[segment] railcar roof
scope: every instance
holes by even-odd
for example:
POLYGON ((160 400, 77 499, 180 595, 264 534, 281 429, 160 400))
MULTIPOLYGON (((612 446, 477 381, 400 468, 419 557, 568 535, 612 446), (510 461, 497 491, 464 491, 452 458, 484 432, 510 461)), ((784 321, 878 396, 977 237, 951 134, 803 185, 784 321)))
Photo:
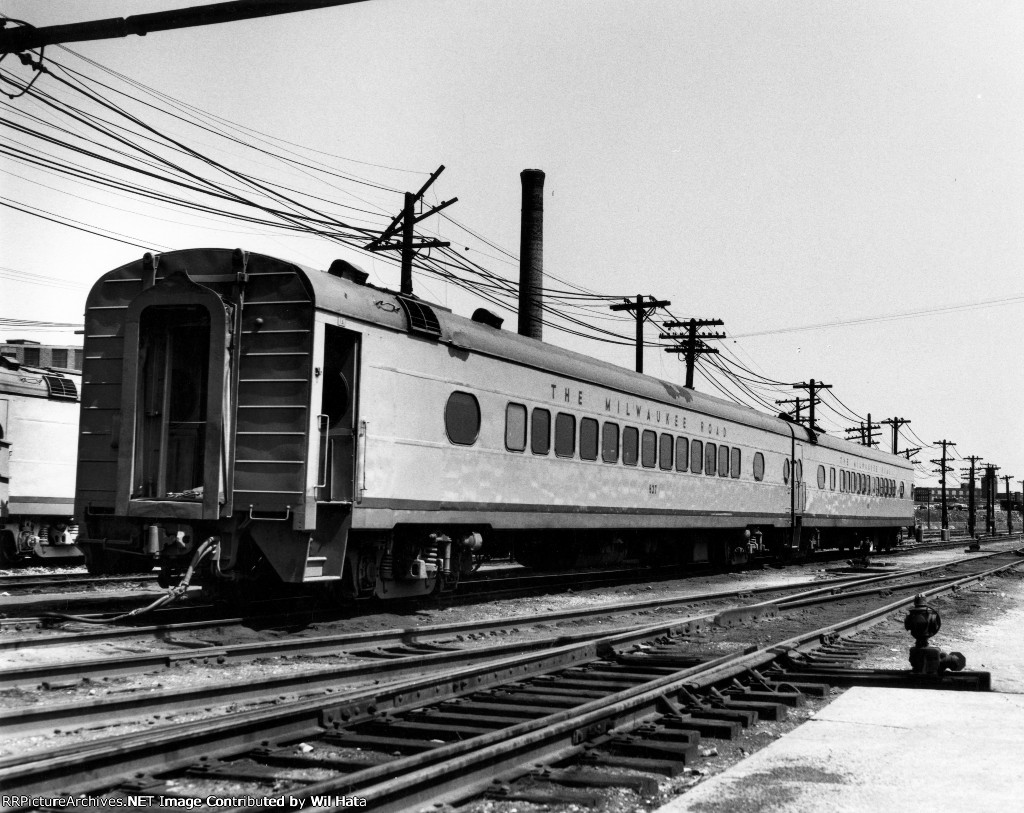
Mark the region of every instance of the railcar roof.
MULTIPOLYGON (((81 378, 80 373, 62 369, 58 371, 53 369, 23 365, 12 367, 5 364, 0 366, 0 393, 11 395, 22 395, 34 397, 48 398, 50 394, 50 388, 46 381, 46 377, 70 379, 74 384, 76 393, 80 392, 81 378)), ((73 400, 69 397, 61 400, 73 400)))
MULTIPOLYGON (((624 395, 646 399, 745 425, 787 437, 794 431, 798 439, 857 456, 907 468, 910 464, 896 456, 822 434, 815 441, 806 427, 700 392, 509 331, 494 328, 453 313, 448 309, 419 299, 419 304, 430 306, 441 331, 436 340, 454 347, 507 360, 542 371, 618 391, 624 395)), ((367 284, 361 284, 330 273, 265 255, 249 253, 248 268, 254 273, 296 272, 307 282, 317 309, 401 332, 409 332, 409 326, 397 292, 367 284)), ((169 252, 162 256, 175 260, 174 265, 205 267, 231 262, 232 250, 203 248, 169 252)), ((141 259, 108 273, 94 287, 90 302, 103 281, 141 273, 141 259)))
MULTIPOLYGON (((789 437, 791 426, 798 438, 811 442, 807 428, 731 402, 566 349, 505 330, 497 329, 455 314, 448 309, 419 300, 433 309, 441 329, 440 341, 470 351, 508 360, 540 370, 606 387, 630 395, 672 405, 789 437)), ((319 271, 300 266, 313 288, 317 307, 405 331, 407 326, 395 292, 368 285, 362 285, 319 271)), ((818 435, 817 443, 825 447, 892 464, 907 466, 906 462, 889 454, 825 435, 818 435)))

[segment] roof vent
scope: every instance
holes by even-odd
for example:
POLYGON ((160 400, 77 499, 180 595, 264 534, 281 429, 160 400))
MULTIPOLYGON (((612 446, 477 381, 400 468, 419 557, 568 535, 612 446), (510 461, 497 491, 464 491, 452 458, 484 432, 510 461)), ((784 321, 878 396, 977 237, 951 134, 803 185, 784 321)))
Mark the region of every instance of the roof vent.
POLYGON ((503 318, 484 308, 477 308, 472 315, 472 321, 486 325, 499 331, 503 323, 503 318))
POLYGON ((47 384, 50 397, 55 398, 76 400, 78 395, 75 383, 72 379, 54 375, 44 375, 43 377, 47 384))
POLYGON ((408 321, 408 328, 410 332, 437 337, 441 336, 440 324, 433 310, 427 305, 412 299, 399 296, 398 301, 406 314, 408 321))
POLYGON ((333 261, 328 270, 329 274, 337 276, 359 285, 364 285, 368 278, 369 274, 357 266, 345 260, 339 259, 333 261))

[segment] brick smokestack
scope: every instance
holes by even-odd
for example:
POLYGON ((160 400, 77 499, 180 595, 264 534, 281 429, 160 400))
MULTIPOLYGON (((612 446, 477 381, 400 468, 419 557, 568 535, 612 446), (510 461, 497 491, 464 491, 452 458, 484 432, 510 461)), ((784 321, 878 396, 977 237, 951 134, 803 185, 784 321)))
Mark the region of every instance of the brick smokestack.
POLYGON ((522 194, 519 307, 518 334, 542 340, 543 312, 543 187, 546 173, 537 169, 526 169, 521 172, 522 194))

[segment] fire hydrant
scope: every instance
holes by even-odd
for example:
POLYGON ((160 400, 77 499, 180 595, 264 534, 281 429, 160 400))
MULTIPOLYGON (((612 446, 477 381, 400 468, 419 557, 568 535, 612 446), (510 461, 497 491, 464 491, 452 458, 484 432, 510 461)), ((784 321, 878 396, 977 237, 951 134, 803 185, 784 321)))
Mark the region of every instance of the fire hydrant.
POLYGON ((909 660, 914 673, 929 675, 937 675, 946 670, 955 671, 962 671, 967 663, 965 657, 959 652, 950 653, 929 644, 929 638, 935 635, 941 627, 941 619, 938 612, 925 602, 924 596, 915 597, 914 605, 908 612, 905 622, 905 627, 915 639, 915 645, 910 648, 909 660))

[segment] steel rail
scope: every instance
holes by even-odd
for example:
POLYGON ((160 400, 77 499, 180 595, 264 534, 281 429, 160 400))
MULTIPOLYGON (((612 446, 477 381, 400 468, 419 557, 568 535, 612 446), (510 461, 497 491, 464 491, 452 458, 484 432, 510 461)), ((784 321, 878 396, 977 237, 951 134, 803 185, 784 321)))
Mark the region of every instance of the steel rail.
MULTIPOLYGON (((227 617, 223 618, 157 625, 116 627, 69 634, 11 638, 0 642, 0 651, 102 641, 148 634, 161 635, 168 633, 242 624, 252 622, 254 618, 227 617)), ((798 587, 800 583, 792 585, 686 595, 667 600, 663 598, 631 603, 621 610, 616 609, 618 603, 608 605, 609 611, 621 612, 638 611, 650 608, 662 608, 673 604, 728 598, 743 593, 755 594, 798 587)), ((510 618, 510 626, 531 621, 562 621, 591 614, 591 608, 578 611, 563 611, 539 615, 531 615, 528 619, 520 617, 510 618)), ((391 643, 409 636, 444 629, 443 624, 439 626, 381 631, 382 643, 391 643)), ((832 579, 828 585, 840 585, 863 578, 859 575, 832 579)), ((473 630, 471 625, 455 624, 449 630, 454 634, 473 630)), ((135 668, 128 666, 124 672, 113 670, 105 674, 128 674, 139 671, 145 671, 145 667, 135 668)), ((160 668, 159 661, 164 653, 152 653, 141 658, 154 658, 153 668, 160 668)), ((337 640, 338 649, 350 646, 343 633, 337 640)), ((315 637, 305 639, 313 649, 322 648, 315 637)), ((492 629, 492 622, 477 622, 476 629, 492 629)), ((367 633, 365 641, 354 641, 352 645, 372 642, 372 636, 379 633, 367 633)), ((26 619, 4 619, 7 624, 26 623, 26 619)), ((322 646, 329 650, 332 645, 325 635, 322 646)), ((281 652, 287 652, 288 642, 281 641, 281 652)), ((201 647, 193 647, 196 657, 201 657, 201 647)), ((259 652, 257 656, 277 654, 268 650, 259 652)), ((210 647, 210 654, 216 656, 213 650, 222 650, 226 647, 210 647)), ((238 657, 245 657, 243 650, 238 650, 238 657)), ((167 655, 179 650, 166 650, 167 655)), ((83 669, 88 670, 88 665, 83 662, 83 669)), ((909 569, 907 573, 917 572, 909 569)))
MULTIPOLYGON (((736 657, 726 656, 710 663, 690 668, 570 709, 401 759, 345 776, 294 789, 288 795, 300 799, 326 795, 359 796, 375 811, 407 810, 409 804, 437 804, 462 800, 507 771, 522 773, 522 764, 541 762, 555 754, 561 758, 584 747, 573 741, 573 734, 616 717, 624 717, 628 729, 655 713, 668 695, 683 689, 696 690, 707 688, 749 671, 766 667, 781 655, 810 648, 833 635, 852 634, 875 625, 891 613, 914 602, 914 596, 896 601, 857 616, 736 657)), ((922 593, 927 598, 1024 564, 1017 560, 922 593)), ((318 811, 331 809, 305 806, 304 810, 318 811)))
MULTIPOLYGON (((327 701, 318 697, 252 711, 114 738, 0 760, 0 782, 12 793, 33 795, 58 786, 66 793, 85 792, 129 776, 138 771, 170 771, 193 763, 197 752, 215 758, 278 739, 313 736, 327 728, 369 720, 383 711, 399 711, 467 694, 543 672, 594 659, 613 648, 657 636, 684 633, 692 619, 675 619, 544 651, 465 668, 438 677, 420 678, 327 701)), ((522 726, 515 726, 502 736, 500 732, 432 750, 427 763, 412 763, 408 759, 390 763, 382 769, 389 776, 397 767, 415 768, 453 754, 463 754, 467 743, 475 748, 522 733, 522 726)), ((658 697, 710 673, 708 664, 614 695, 613 701, 629 700, 642 691, 658 697)), ((780 649, 787 651, 803 642, 791 638, 771 648, 754 651, 732 664, 741 670, 773 660, 780 649)), ((383 778, 363 770, 357 775, 301 789, 300 794, 345 790, 356 777, 361 782, 383 778)), ((960 580, 962 584, 1023 563, 1015 561, 981 574, 973 574, 960 580)), ((914 599, 907 598, 876 611, 883 615, 914 599)), ((809 640, 832 629, 825 628, 801 637, 809 640)), ((586 708, 607 717, 608 712, 603 702, 598 709, 586 708)), ((761 605, 767 613, 771 604, 761 605)))
MULTIPOLYGON (((42 733, 59 725, 64 729, 87 725, 100 718, 107 722, 128 715, 136 716, 236 702, 257 702, 280 701, 282 696, 305 695, 334 690, 338 683, 368 678, 391 681, 408 674, 443 668, 452 664, 497 658, 516 652, 541 650, 572 642, 592 640, 592 633, 543 637, 530 642, 416 655, 382 661, 378 659, 318 669, 307 669, 240 686, 234 681, 209 684, 196 688, 148 691, 142 688, 116 697, 57 704, 49 703, 0 712, 0 726, 11 733, 42 733)), ((686 619, 687 626, 694 631, 708 624, 728 625, 732 619, 756 614, 769 607, 786 608, 877 592, 877 588, 848 593, 847 588, 873 584, 950 566, 946 563, 894 574, 847 580, 838 592, 834 583, 759 604, 741 605, 686 619)), ((498 623, 485 621, 373 633, 360 633, 337 637, 382 643, 382 635, 397 635, 388 641, 418 644, 417 637, 450 635, 457 632, 522 625, 525 620, 534 623, 606 615, 607 605, 587 610, 563 611, 525 619, 503 619, 498 623)), ((225 648, 180 651, 169 660, 170 664, 218 658, 225 648)), ((28 667, 8 670, 11 685, 39 680, 46 668, 28 667)), ((692 603, 699 599, 736 597, 736 591, 678 598, 675 603, 692 603)), ((757 593, 774 593, 800 586, 758 588, 757 593)), ((639 603, 645 608, 668 605, 655 599, 639 603)), ((643 628, 637 624, 617 628, 623 632, 643 628)), ((899 586, 905 589, 917 589, 922 583, 899 586)), ((74 662, 61 672, 75 672, 74 662)), ((103 665, 103 660, 86 663, 103 665)), ((309 639, 295 639, 296 644, 309 639)))
MULTIPOLYGON (((824 584, 818 581, 753 588, 745 588, 623 602, 610 602, 583 608, 513 616, 501 619, 451 623, 359 633, 343 633, 320 636, 298 636, 271 642, 190 648, 186 650, 193 659, 208 657, 236 659, 271 656, 300 651, 305 653, 404 643, 427 636, 437 637, 527 625, 575 620, 601 614, 638 612, 684 604, 797 589, 824 584)), ((95 642, 144 634, 164 634, 241 623, 248 619, 233 618, 216 620, 98 630, 72 634, 25 637, 0 642, 0 651, 95 642)), ((105 675, 124 674, 161 668, 168 657, 180 660, 180 650, 168 650, 123 658, 126 670, 120 671, 120 666, 102 671, 105 675)), ((68 673, 80 668, 82 675, 92 674, 93 664, 110 664, 109 658, 96 661, 75 661, 67 666, 68 673)), ((834 578, 827 585, 841 585, 862 580, 863 575, 834 578)), ((12 682, 12 670, 0 670, 0 687, 12 682)))
POLYGON ((155 581, 158 576, 154 573, 143 573, 134 575, 122 575, 102 577, 86 576, 79 574, 21 575, 10 575, 0 576, 0 590, 20 590, 51 587, 84 586, 155 581))
MULTIPOLYGON (((16 667, 0 670, 0 689, 12 686, 39 686, 45 682, 58 683, 63 681, 153 672, 189 661, 237 662, 258 657, 271 657, 300 652, 304 654, 336 652, 352 648, 417 643, 429 637, 435 640, 445 636, 580 619, 611 613, 618 614, 670 607, 676 605, 792 590, 819 585, 800 597, 808 598, 853 584, 862 585, 891 580, 947 567, 949 562, 919 568, 880 574, 872 577, 853 576, 834 579, 824 585, 820 582, 809 582, 661 598, 629 602, 617 602, 576 609, 499 619, 357 633, 345 633, 321 636, 299 636, 275 641, 166 650, 111 659, 76 660, 53 664, 16 667)), ((182 626, 172 625, 79 633, 73 636, 39 636, 0 643, 0 650, 59 644, 65 645, 128 636, 133 629, 141 629, 161 633, 198 628, 207 622, 188 622, 182 626)), ((974 559, 999 554, 991 551, 974 559)))

